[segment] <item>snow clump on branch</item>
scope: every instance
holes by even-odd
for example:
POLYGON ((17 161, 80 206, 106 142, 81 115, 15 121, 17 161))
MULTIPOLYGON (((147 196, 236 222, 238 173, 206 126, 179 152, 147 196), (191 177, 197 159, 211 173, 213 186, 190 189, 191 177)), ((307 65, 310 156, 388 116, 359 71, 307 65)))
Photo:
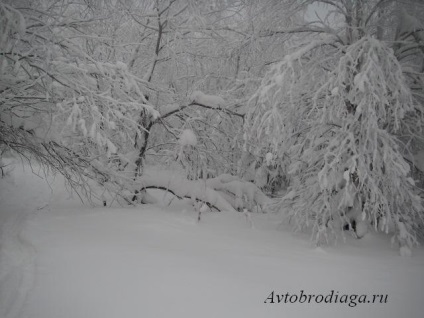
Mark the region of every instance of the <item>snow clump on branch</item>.
POLYGON ((180 145, 185 146, 187 145, 196 146, 197 142, 197 138, 193 131, 190 129, 185 129, 182 133, 179 140, 180 145))
POLYGON ((215 108, 223 108, 225 104, 225 101, 222 97, 213 95, 207 95, 200 91, 196 91, 191 94, 191 97, 192 103, 197 103, 208 107, 215 108))

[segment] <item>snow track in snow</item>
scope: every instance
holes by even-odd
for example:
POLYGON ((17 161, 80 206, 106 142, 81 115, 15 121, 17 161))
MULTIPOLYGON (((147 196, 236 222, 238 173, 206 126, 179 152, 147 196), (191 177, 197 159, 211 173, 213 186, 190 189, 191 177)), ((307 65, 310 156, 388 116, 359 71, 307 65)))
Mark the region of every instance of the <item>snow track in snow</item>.
POLYGON ((47 204, 49 188, 45 182, 40 182, 40 177, 28 172, 32 168, 26 167, 24 171, 22 166, 17 165, 11 175, 13 175, 0 180, 0 292, 0 317, 5 318, 11 318, 30 317, 30 314, 25 313, 23 310, 29 293, 33 287, 35 274, 35 262, 36 252, 33 246, 26 236, 25 231, 28 219, 32 218, 38 210, 45 208, 47 204))

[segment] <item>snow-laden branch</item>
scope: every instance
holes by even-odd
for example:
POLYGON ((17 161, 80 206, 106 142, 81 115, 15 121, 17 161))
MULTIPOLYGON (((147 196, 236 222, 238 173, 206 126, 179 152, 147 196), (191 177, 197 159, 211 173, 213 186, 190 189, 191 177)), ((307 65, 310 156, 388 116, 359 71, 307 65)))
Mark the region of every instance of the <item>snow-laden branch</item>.
POLYGON ((194 91, 190 97, 190 103, 181 105, 177 103, 166 105, 160 110, 161 118, 165 118, 177 113, 186 108, 192 106, 197 106, 208 109, 213 109, 221 111, 229 115, 244 118, 244 114, 239 113, 229 109, 226 107, 228 104, 221 96, 213 95, 209 95, 204 93, 200 91, 194 91))
POLYGON ((259 206, 263 207, 270 203, 270 199, 254 184, 240 179, 232 175, 227 174, 223 174, 215 178, 209 179, 206 182, 208 186, 216 190, 229 193, 235 197, 235 201, 234 203, 235 207, 239 209, 243 207, 243 201, 247 201, 250 206, 259 206))
POLYGON ((234 212, 238 209, 247 208, 251 210, 258 206, 263 208, 271 201, 257 186, 252 183, 244 181, 234 176, 226 174, 221 175, 215 178, 203 180, 189 180, 182 175, 168 171, 146 170, 137 182, 137 184, 141 184, 143 189, 151 188, 164 189, 168 190, 179 197, 191 198, 195 200, 202 201, 212 206, 221 211, 229 211, 234 212))
POLYGON ((272 37, 276 35, 282 34, 283 35, 292 34, 309 33, 330 34, 334 36, 339 39, 340 42, 342 42, 337 30, 323 23, 325 22, 321 21, 318 21, 324 26, 310 25, 306 25, 299 27, 290 29, 276 30, 269 30, 263 31, 260 33, 260 37, 272 37))

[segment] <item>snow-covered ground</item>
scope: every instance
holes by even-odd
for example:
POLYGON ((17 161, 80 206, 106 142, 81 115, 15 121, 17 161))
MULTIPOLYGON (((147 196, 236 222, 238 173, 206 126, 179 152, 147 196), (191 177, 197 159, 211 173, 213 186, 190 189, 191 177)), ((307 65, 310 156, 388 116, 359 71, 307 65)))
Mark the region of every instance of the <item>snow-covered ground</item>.
POLYGON ((297 234, 278 228, 277 216, 253 213, 254 229, 242 213, 203 212, 201 223, 197 223, 197 216, 188 201, 171 201, 160 192, 152 193, 162 201, 162 205, 130 207, 93 208, 82 205, 76 196, 72 197, 66 191, 61 178, 51 179, 48 185, 41 176, 33 175, 28 166, 16 165, 9 178, 0 179, 0 318, 58 318, 167 317, 229 317, 233 318, 270 317, 424 317, 424 249, 415 249, 411 258, 400 257, 397 248, 392 247, 386 237, 369 233, 361 240, 350 239, 336 246, 316 248, 311 244, 307 235, 297 234), (380 294, 387 295, 387 303, 362 303, 352 307, 345 303, 277 303, 277 294, 299 294, 302 289, 304 294, 327 295, 333 291, 341 298, 343 294, 380 294), (274 291, 275 304, 270 303, 270 294, 274 291))

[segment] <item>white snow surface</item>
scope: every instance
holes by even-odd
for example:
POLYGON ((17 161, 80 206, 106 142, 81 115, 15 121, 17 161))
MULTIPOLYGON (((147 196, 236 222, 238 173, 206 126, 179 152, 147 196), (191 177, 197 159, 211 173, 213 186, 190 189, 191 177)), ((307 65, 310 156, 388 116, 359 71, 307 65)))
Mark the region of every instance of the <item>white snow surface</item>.
POLYGON ((227 213, 204 211, 200 223, 189 200, 176 200, 158 190, 150 192, 162 203, 155 205, 143 205, 135 207, 91 207, 82 205, 75 195, 71 196, 65 191, 61 177, 48 178, 51 188, 45 181, 42 172, 34 169, 40 176, 33 175, 29 166, 16 165, 10 177, 0 179, 0 318, 44 318, 193 317, 229 317, 233 318, 266 317, 398 317, 419 318, 424 311, 422 288, 424 284, 424 249, 416 248, 411 257, 400 257, 397 248, 391 246, 387 237, 369 233, 359 240, 348 237, 346 241, 335 246, 314 247, 310 243, 308 235, 294 234, 277 225, 279 218, 274 215, 249 213, 250 221, 246 220, 245 213, 227 213), (273 290, 277 294, 298 293, 302 290, 306 293, 327 295, 333 290, 342 294, 388 294, 388 301, 384 304, 360 304, 351 308, 347 304, 263 303, 273 290))

